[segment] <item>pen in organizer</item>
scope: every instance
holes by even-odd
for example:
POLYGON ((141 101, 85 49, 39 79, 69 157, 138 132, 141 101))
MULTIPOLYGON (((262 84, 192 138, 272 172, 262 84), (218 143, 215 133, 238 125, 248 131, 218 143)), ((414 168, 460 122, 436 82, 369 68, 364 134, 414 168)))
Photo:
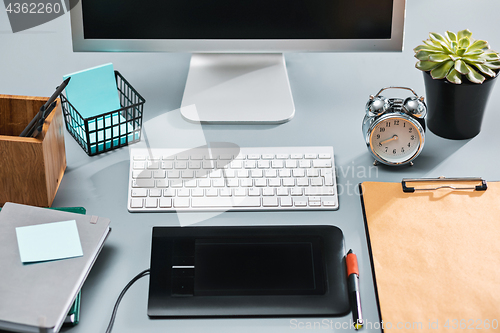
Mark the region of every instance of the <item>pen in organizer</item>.
POLYGON ((22 137, 36 137, 42 130, 45 119, 50 115, 51 111, 55 108, 56 104, 55 100, 65 88, 69 82, 71 78, 69 77, 61 83, 61 85, 56 88, 56 90, 44 105, 40 108, 38 113, 36 115, 26 127, 20 135, 22 137))
POLYGON ((356 255, 354 254, 352 250, 349 250, 347 255, 346 260, 348 279, 348 287, 352 310, 353 315, 353 319, 354 325, 357 330, 363 327, 363 318, 362 314, 360 294, 359 287, 359 271, 357 259, 356 255))

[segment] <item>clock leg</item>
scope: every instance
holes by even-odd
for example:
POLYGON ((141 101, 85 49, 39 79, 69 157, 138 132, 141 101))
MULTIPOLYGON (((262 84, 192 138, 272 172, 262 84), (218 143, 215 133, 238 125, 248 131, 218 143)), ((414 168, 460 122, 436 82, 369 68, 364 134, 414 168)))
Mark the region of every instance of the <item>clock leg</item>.
POLYGON ((410 162, 409 165, 412 166, 415 164, 412 162, 410 162))
POLYGON ((374 160, 373 165, 376 166, 378 165, 378 161, 376 160, 374 160))

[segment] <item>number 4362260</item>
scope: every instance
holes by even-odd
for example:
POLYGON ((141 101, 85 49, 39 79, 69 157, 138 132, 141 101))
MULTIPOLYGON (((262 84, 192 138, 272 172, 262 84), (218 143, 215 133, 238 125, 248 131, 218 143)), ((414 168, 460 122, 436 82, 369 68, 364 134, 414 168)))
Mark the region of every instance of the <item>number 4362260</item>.
POLYGON ((9 3, 6 8, 6 12, 9 14, 21 14, 19 13, 28 14, 49 14, 56 13, 54 14, 60 13, 62 9, 60 3, 9 3))

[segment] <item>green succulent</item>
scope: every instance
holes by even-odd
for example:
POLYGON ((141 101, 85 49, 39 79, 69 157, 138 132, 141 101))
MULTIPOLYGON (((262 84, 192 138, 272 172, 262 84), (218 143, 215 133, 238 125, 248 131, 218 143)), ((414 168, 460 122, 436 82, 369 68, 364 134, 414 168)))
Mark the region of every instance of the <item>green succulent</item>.
POLYGON ((444 37, 437 33, 430 33, 430 39, 424 40, 424 44, 418 46, 414 49, 415 57, 419 60, 416 64, 416 68, 425 71, 429 71, 433 79, 442 79, 446 78, 449 82, 456 84, 462 84, 462 75, 466 75, 469 81, 480 84, 486 79, 484 75, 494 78, 496 75, 496 70, 500 68, 500 58, 498 52, 490 50, 488 42, 482 40, 475 40, 471 38, 472 33, 468 30, 461 30, 457 34, 447 31, 444 37))

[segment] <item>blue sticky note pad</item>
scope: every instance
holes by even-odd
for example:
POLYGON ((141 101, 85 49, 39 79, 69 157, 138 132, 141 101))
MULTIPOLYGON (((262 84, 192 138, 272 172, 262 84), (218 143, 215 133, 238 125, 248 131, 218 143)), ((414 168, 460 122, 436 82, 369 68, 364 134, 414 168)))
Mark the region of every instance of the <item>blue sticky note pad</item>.
POLYGON ((16 231, 21 260, 24 263, 37 262, 62 259, 76 257, 83 255, 79 234, 75 220, 50 223, 21 227, 17 227, 16 231))
POLYGON ((84 118, 94 117, 104 113, 110 112, 121 108, 114 72, 113 65, 110 63, 63 76, 64 79, 71 77, 69 84, 65 89, 66 97, 81 115, 84 118))

